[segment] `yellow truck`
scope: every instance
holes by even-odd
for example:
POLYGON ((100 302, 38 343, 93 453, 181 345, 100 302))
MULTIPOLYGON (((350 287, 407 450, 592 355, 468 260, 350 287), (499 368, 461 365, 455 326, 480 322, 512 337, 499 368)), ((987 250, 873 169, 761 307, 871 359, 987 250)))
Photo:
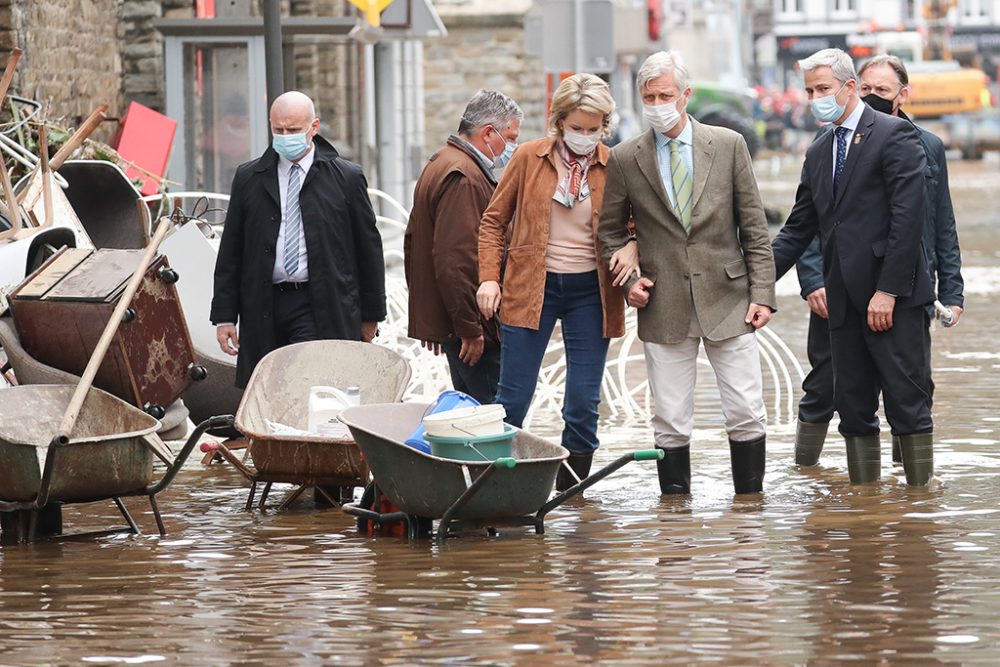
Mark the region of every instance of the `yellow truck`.
POLYGON ((972 68, 963 68, 955 61, 926 61, 928 62, 908 64, 909 81, 912 92, 906 110, 909 115, 917 119, 942 117, 946 115, 982 112, 989 104, 988 77, 983 71, 972 68))

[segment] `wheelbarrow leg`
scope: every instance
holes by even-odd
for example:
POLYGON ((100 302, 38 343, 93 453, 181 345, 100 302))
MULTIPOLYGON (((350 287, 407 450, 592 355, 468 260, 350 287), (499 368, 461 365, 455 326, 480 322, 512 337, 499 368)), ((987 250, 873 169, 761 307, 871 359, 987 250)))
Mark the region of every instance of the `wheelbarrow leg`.
POLYGON ((252 508, 257 486, 257 482, 253 481, 251 483, 249 495, 247 501, 245 505, 245 511, 248 512, 252 511, 252 508))
POLYGON ((114 497, 113 500, 128 524, 131 532, 136 535, 141 534, 141 531, 131 516, 124 504, 119 497, 114 497))
POLYGON ((39 509, 30 510, 28 525, 27 538, 25 541, 29 543, 34 542, 37 530, 38 518, 39 509))
POLYGON ((266 501, 272 486, 272 482, 266 482, 258 504, 258 509, 264 510, 266 501))
MULTIPOLYGON (((328 493, 327 489, 319 485, 317 485, 313 487, 315 492, 317 492, 322 496, 329 502, 331 506, 338 507, 342 505, 342 499, 334 500, 332 496, 328 493)), ((303 491, 305 488, 303 485, 303 491)))
POLYGON ((279 507, 279 511, 286 510, 296 499, 306 490, 307 486, 305 485, 301 485, 285 500, 282 503, 279 507))
POLYGON ((162 536, 166 535, 166 532, 154 493, 148 496, 151 507, 156 521, 159 534, 162 536))
POLYGON ((447 536, 450 525, 456 513, 467 504, 470 499, 474 497, 499 467, 512 468, 517 463, 511 458, 501 458, 490 465, 480 474, 452 504, 445 512, 439 523, 437 535, 437 540, 442 543, 447 536))

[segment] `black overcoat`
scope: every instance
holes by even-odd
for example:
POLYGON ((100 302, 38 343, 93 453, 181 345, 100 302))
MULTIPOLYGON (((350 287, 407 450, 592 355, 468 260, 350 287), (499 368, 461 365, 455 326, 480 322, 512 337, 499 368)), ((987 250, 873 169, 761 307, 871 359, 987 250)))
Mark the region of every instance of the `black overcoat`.
MULTIPOLYGON (((331 144, 317 135, 312 142, 317 153, 302 186, 299 198, 307 249, 309 280, 308 290, 320 339, 360 340, 362 321, 382 321, 386 315, 384 255, 364 175, 359 166, 341 158, 331 144)), ((210 317, 213 323, 239 322, 240 347, 237 364, 237 386, 244 388, 259 360, 275 348, 272 275, 281 216, 276 153, 270 146, 260 158, 241 165, 236 172, 215 270, 214 291, 210 317)))

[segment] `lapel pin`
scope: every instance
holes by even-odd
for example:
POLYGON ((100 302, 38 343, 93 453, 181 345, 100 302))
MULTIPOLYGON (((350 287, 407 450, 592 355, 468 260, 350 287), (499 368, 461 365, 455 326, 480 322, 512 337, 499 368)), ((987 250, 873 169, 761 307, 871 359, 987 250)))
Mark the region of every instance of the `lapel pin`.
POLYGON ((861 133, 856 132, 854 138, 854 142, 852 142, 856 145, 860 144, 862 139, 864 135, 861 133))

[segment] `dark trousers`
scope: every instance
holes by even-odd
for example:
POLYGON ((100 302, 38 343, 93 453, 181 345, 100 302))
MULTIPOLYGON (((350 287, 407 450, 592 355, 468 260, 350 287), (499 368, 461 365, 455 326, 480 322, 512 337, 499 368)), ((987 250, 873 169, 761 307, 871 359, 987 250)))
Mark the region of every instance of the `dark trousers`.
MULTIPOLYGON (((827 423, 832 419, 834 411, 834 377, 828 320, 811 312, 807 342, 807 356, 812 368, 802 382, 803 396, 799 403, 798 417, 801 421, 809 423, 827 423)), ((934 387, 931 371, 931 337, 929 332, 923 338, 925 349, 923 358, 925 363, 924 370, 929 403, 932 403, 934 387)))
POLYGON ((798 417, 803 422, 819 424, 830 422, 834 412, 834 380, 830 340, 830 332, 827 319, 811 312, 807 340, 807 356, 812 368, 802 382, 803 396, 799 403, 798 417))
POLYGON ((275 349, 294 343, 317 340, 317 330, 309 296, 308 289, 295 290, 283 292, 274 287, 273 294, 273 306, 275 333, 275 349))
POLYGON ((845 436, 864 436, 877 434, 880 430, 877 415, 880 391, 893 436, 930 432, 933 428, 929 381, 929 321, 923 307, 898 309, 893 311, 893 327, 887 332, 874 332, 867 326, 867 315, 848 305, 843 325, 830 331, 834 385, 834 405, 840 416, 840 433, 845 436))
POLYGON ((457 343, 442 343, 441 347, 447 356, 450 373, 454 389, 465 393, 474 398, 482 404, 494 404, 500 375, 501 351, 499 347, 487 344, 482 356, 475 366, 470 366, 460 359, 461 342, 457 343))
POLYGON ((574 453, 590 453, 598 448, 597 427, 600 393, 609 342, 603 335, 603 312, 597 271, 578 274, 547 273, 544 298, 538 329, 502 325, 502 350, 500 378, 497 401, 504 405, 508 423, 520 427, 529 409, 537 383, 539 371, 556 322, 561 320, 566 359, 565 391, 563 410, 564 428, 562 436, 562 446, 574 453))

